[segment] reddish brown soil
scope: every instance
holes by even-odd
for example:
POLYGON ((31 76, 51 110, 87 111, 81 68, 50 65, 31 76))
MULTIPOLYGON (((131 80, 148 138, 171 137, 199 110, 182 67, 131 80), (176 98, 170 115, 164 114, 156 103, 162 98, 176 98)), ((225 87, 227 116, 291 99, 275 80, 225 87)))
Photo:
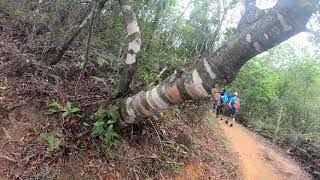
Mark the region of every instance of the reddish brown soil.
POLYGON ((240 162, 241 172, 246 180, 266 179, 271 180, 304 180, 309 179, 308 175, 299 165, 286 155, 282 153, 280 149, 271 145, 267 143, 265 139, 249 131, 241 125, 236 123, 232 128, 225 124, 224 120, 216 120, 220 122, 220 127, 222 128, 224 133, 230 142, 233 151, 240 158, 240 162))

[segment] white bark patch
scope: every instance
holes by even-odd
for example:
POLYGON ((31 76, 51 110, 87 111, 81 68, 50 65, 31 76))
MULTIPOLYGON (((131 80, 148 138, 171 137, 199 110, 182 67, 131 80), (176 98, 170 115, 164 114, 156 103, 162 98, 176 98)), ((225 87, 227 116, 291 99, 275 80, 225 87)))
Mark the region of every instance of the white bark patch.
POLYGON ((134 51, 136 53, 138 53, 140 50, 141 44, 141 40, 139 39, 134 40, 133 42, 129 42, 129 48, 128 46, 129 51, 130 49, 134 51))
POLYGON ((130 22, 127 26, 127 30, 128 36, 129 36, 136 32, 140 32, 140 30, 136 19, 134 18, 132 22, 130 22))
POLYGON ((192 74, 193 82, 193 86, 194 88, 198 93, 199 94, 203 97, 205 97, 209 96, 209 95, 206 90, 205 90, 203 86, 203 82, 197 70, 194 70, 192 74))
POLYGON ((157 87, 153 89, 151 93, 151 98, 153 98, 153 102, 155 102, 158 107, 162 110, 167 109, 169 106, 159 95, 157 91, 157 88, 159 87, 157 87))
POLYGON ((176 78, 177 74, 177 70, 175 70, 173 74, 171 76, 169 82, 172 83, 176 78))
POLYGON ((121 7, 122 9, 127 11, 131 11, 131 9, 132 9, 130 5, 122 5, 121 7))
POLYGON ((251 43, 252 39, 251 40, 251 36, 252 35, 248 34, 246 36, 246 41, 250 43, 251 43))
POLYGON ((257 41, 253 43, 253 45, 256 51, 260 52, 264 51, 263 50, 260 44, 259 45, 259 41, 258 43, 257 41))
POLYGON ((91 12, 87 17, 80 25, 79 27, 82 28, 86 26, 88 22, 92 17, 93 16, 93 12, 91 12))
POLYGON ((135 63, 136 61, 136 55, 131 55, 133 54, 128 53, 126 59, 126 64, 130 65, 135 63))
POLYGON ((285 32, 286 31, 290 31, 292 28, 286 21, 282 14, 281 15, 278 11, 277 13, 277 17, 281 24, 285 32))
POLYGON ((212 80, 213 80, 217 77, 216 76, 212 70, 212 69, 206 59, 205 57, 204 60, 204 65, 207 72, 212 80))
POLYGON ((129 118, 129 122, 126 123, 134 123, 135 121, 136 116, 134 111, 132 107, 131 108, 130 104, 132 100, 132 99, 131 97, 127 98, 126 103, 126 110, 129 118))
POLYGON ((265 33, 264 32, 264 36, 268 41, 269 38, 267 34, 265 33))

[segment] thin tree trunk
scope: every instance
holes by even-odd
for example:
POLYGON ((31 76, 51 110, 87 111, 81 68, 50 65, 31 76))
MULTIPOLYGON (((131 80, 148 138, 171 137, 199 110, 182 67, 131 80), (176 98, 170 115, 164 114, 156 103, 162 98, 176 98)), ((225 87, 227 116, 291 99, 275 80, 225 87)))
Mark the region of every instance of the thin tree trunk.
POLYGON ((218 36, 221 30, 222 25, 229 10, 232 6, 232 5, 236 4, 237 1, 235 0, 231 1, 229 5, 226 7, 225 7, 223 12, 221 16, 221 6, 223 5, 221 1, 219 0, 218 1, 218 7, 219 21, 211 39, 210 46, 208 50, 207 51, 207 55, 211 55, 215 48, 216 44, 219 39, 219 36, 218 36))
POLYGON ((40 12, 40 7, 43 2, 43 0, 39 0, 37 5, 36 9, 33 14, 33 20, 32 35, 31 37, 33 40, 36 35, 37 31, 37 27, 36 27, 39 20, 40 12))
POLYGON ((132 8, 130 0, 119 0, 119 1, 123 15, 128 35, 128 42, 129 40, 128 51, 126 57, 125 64, 123 68, 121 79, 120 79, 117 97, 119 97, 123 95, 129 90, 129 86, 137 69, 137 54, 140 50, 141 46, 141 38, 140 31, 136 17, 136 16, 132 8))
POLYGON ((71 35, 67 37, 67 39, 66 40, 58 51, 58 53, 57 57, 53 59, 50 63, 50 65, 54 65, 60 62, 63 56, 76 37, 78 36, 83 29, 84 28, 86 27, 93 17, 93 14, 99 15, 104 7, 105 4, 107 0, 100 0, 98 1, 98 5, 95 9, 95 6, 82 22, 78 26, 71 29, 71 35))
POLYGON ((167 3, 167 2, 163 1, 165 2, 160 3, 159 7, 157 9, 155 14, 156 14, 151 26, 151 32, 149 36, 146 40, 145 42, 146 42, 145 48, 144 48, 146 53, 147 52, 150 50, 152 41, 154 36, 155 30, 157 29, 159 22, 161 18, 161 16, 166 7, 167 3))
POLYGON ((277 120, 276 127, 275 132, 274 130, 273 142, 275 143, 277 139, 278 135, 278 134, 282 120, 281 122, 283 114, 283 105, 280 99, 280 108, 277 120))
POLYGON ((249 27, 245 28, 238 36, 218 49, 213 55, 203 59, 204 60, 196 64, 192 71, 188 73, 183 73, 179 77, 176 72, 169 78, 159 85, 147 91, 143 91, 131 97, 126 98, 120 103, 121 121, 121 126, 125 126, 136 123, 149 117, 156 115, 165 110, 171 105, 181 103, 186 100, 195 100, 207 97, 215 86, 231 82, 233 80, 240 69, 249 59, 271 48, 295 35, 301 31, 305 30, 305 26, 311 15, 314 9, 315 5, 319 0, 308 1, 300 0, 279 0, 275 7, 265 14, 258 20, 249 27))
MULTIPOLYGON (((83 67, 83 69, 81 69, 80 75, 79 75, 75 89, 75 98, 74 102, 76 105, 78 98, 78 91, 81 81, 82 78, 86 69, 89 59, 90 44, 91 40, 93 26, 95 19, 95 15, 96 17, 95 10, 92 16, 89 28, 89 32, 88 37, 86 51, 85 57, 85 61, 83 67)), ((98 5, 96 4, 93 6, 95 7, 98 5)))

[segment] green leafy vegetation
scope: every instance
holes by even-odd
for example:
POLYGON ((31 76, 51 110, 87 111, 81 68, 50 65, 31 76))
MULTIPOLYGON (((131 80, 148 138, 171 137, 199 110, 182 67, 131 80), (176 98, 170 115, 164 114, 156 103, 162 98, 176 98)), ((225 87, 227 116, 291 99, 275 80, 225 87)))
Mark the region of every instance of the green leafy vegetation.
POLYGON ((174 162, 170 164, 171 171, 176 174, 180 173, 181 170, 184 164, 185 163, 178 163, 174 162))
POLYGON ((78 62, 75 66, 76 69, 79 70, 79 71, 84 69, 84 63, 82 62, 78 62))
POLYGON ((80 111, 80 108, 74 105, 70 102, 68 102, 70 101, 66 102, 65 107, 62 111, 63 111, 62 117, 65 118, 69 116, 70 114, 80 111))
POLYGON ((41 143, 45 143, 49 145, 49 151, 55 151, 59 150, 60 145, 61 141, 57 137, 50 133, 43 133, 42 135, 41 133, 39 140, 41 143))
POLYGON ((175 151, 183 154, 187 154, 187 152, 186 152, 188 149, 185 145, 176 143, 174 141, 170 140, 165 140, 164 143, 164 145, 170 148, 175 151))
POLYGON ((80 108, 74 105, 70 102, 69 101, 64 104, 66 105, 62 107, 59 103, 55 101, 56 102, 53 102, 50 106, 48 111, 51 113, 58 113, 62 112, 62 116, 63 118, 67 118, 69 116, 73 113, 75 113, 81 110, 80 109, 80 108))
POLYGON ((116 124, 119 120, 120 115, 119 117, 118 107, 113 105, 109 105, 107 109, 100 109, 98 113, 100 118, 99 119, 99 120, 94 123, 94 127, 92 131, 92 135, 100 137, 103 141, 108 147, 110 149, 114 146, 118 144, 120 137, 120 136, 114 129, 116 124))
POLYGON ((296 139, 300 138, 304 139, 307 138, 313 141, 319 141, 320 133, 320 113, 319 109, 320 105, 319 97, 320 81, 320 63, 315 55, 313 55, 306 49, 302 49, 287 43, 285 43, 271 50, 268 55, 257 57, 244 66, 234 82, 228 88, 232 91, 240 92, 241 99, 243 103, 240 113, 240 119, 243 123, 278 143, 284 143, 285 138, 289 138, 296 139))
POLYGON ((62 109, 61 105, 57 102, 55 102, 57 101, 53 102, 50 106, 48 111, 51 113, 57 113, 62 111, 62 109))

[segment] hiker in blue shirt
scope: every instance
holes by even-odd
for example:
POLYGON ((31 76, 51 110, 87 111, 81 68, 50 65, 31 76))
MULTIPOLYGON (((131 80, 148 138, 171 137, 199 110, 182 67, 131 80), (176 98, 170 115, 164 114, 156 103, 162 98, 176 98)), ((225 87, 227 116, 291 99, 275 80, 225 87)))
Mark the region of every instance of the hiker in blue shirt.
POLYGON ((227 92, 225 92, 226 98, 227 98, 227 102, 230 102, 230 100, 232 97, 231 93, 227 92))
POLYGON ((240 100, 238 96, 238 94, 239 93, 235 92, 233 97, 230 99, 229 106, 229 116, 227 117, 226 124, 228 124, 229 117, 232 118, 232 123, 231 121, 230 127, 232 127, 234 123, 236 115, 237 114, 240 107, 240 100))

